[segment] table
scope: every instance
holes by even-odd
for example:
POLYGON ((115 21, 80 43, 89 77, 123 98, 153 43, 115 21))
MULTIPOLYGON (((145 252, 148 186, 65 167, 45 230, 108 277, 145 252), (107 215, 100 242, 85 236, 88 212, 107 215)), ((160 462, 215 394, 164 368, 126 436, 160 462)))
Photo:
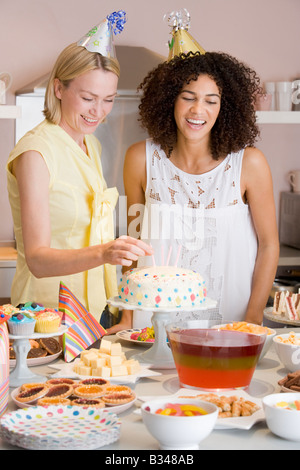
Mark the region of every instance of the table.
MULTIPOLYGON (((299 442, 295 442, 284 440, 272 434, 264 421, 256 424, 248 431, 233 429, 214 430, 200 445, 199 450, 299 450, 299 442)), ((101 450, 139 450, 158 451, 158 445, 154 438, 150 435, 143 423, 140 415, 134 413, 135 405, 119 415, 122 422, 120 439, 116 442, 109 446, 102 447, 101 450)), ((273 345, 257 367, 248 391, 250 395, 262 398, 266 395, 281 392, 277 382, 286 375, 287 371, 279 361, 273 345)), ((153 378, 145 378, 138 381, 133 388, 138 396, 157 395, 167 395, 175 393, 180 388, 175 368, 170 370, 160 370, 161 375, 153 378)), ((129 343, 122 342, 123 349, 128 357, 144 350, 143 346, 133 346, 129 343)), ((51 374, 56 372, 49 365, 35 366, 35 372, 39 374, 51 374)), ((12 446, 0 438, 0 450, 21 450, 20 448, 12 446)), ((281 328, 276 330, 278 334, 289 333, 292 328, 281 328)), ((8 412, 17 408, 10 398, 8 412)), ((109 336, 106 338, 114 342, 118 340, 117 336, 109 336)))

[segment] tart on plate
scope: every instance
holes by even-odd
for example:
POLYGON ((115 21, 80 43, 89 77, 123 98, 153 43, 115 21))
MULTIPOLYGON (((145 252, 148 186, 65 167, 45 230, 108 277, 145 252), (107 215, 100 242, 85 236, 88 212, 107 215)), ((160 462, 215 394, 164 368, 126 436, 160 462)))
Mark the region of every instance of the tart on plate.
POLYGON ((72 400, 71 404, 77 406, 91 406, 97 408, 103 408, 105 407, 105 403, 100 399, 96 398, 91 399, 81 398, 77 398, 72 400))
POLYGON ((26 389, 22 391, 16 396, 16 400, 22 403, 26 403, 34 401, 44 396, 45 396, 49 389, 45 384, 40 384, 40 385, 26 389))
POLYGON ((63 406, 70 405, 71 403, 71 402, 68 398, 54 397, 44 397, 40 399, 38 399, 37 404, 39 406, 62 405, 63 406))
POLYGON ((92 399, 101 397, 105 394, 106 388, 105 386, 97 385, 78 385, 74 390, 74 395, 80 398, 92 399))

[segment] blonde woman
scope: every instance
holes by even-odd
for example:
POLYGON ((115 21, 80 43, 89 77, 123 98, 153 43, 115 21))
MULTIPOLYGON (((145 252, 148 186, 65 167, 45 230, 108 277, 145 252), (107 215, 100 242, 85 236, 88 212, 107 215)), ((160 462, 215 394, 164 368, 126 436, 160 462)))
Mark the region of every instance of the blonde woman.
POLYGON ((10 154, 7 166, 8 189, 13 218, 18 254, 16 274, 13 281, 11 296, 13 305, 30 301, 40 302, 48 308, 58 307, 59 282, 63 281, 91 313, 99 320, 109 297, 117 294, 116 265, 128 266, 140 256, 148 255, 152 251, 145 243, 129 237, 114 238, 112 213, 118 198, 117 188, 107 188, 101 169, 101 144, 92 134, 112 109, 117 90, 119 67, 117 60, 86 49, 73 43, 62 51, 55 64, 46 90, 44 114, 46 119, 22 138, 10 154))

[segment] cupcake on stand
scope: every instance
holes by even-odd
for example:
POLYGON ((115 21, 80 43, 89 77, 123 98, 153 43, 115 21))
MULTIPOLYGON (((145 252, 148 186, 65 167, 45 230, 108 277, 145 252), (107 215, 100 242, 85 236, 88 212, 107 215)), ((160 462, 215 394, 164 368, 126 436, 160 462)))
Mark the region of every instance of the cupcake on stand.
POLYGON ((16 354, 16 363, 14 368, 10 373, 9 383, 11 387, 17 387, 28 381, 33 382, 40 382, 44 380, 43 376, 34 373, 27 367, 27 355, 31 348, 30 339, 36 339, 57 336, 61 336, 68 328, 60 325, 61 321, 61 317, 59 313, 53 309, 44 309, 34 314, 32 310, 28 310, 19 309, 19 311, 11 315, 7 321, 9 333, 9 339, 13 341, 13 347, 16 354))

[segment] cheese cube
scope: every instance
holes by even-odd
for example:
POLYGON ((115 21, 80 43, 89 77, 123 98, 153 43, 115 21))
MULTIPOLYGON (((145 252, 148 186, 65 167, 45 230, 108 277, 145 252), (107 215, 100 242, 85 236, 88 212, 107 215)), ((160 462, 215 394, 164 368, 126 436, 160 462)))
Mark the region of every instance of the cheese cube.
POLYGON ((101 358, 97 356, 95 359, 91 359, 90 364, 90 366, 92 369, 104 366, 106 365, 106 360, 105 358, 101 358))
POLYGON ((106 366, 102 366, 104 367, 101 367, 101 375, 99 375, 103 378, 109 378, 111 375, 111 368, 106 366))
POLYGON ((77 373, 80 375, 88 376, 91 375, 91 367, 85 366, 80 366, 77 373))
POLYGON ((111 348, 111 344, 113 344, 109 341, 102 338, 101 340, 100 347, 100 351, 103 352, 110 354, 111 348))
POLYGON ((110 377, 111 373, 111 369, 109 367, 103 366, 91 370, 91 374, 92 376, 96 376, 104 378, 106 378, 110 377))
POLYGON ((122 360, 121 356, 110 356, 107 361, 107 365, 111 367, 119 365, 121 365, 123 361, 122 360))
POLYGON ((100 349, 95 348, 91 348, 87 351, 93 352, 97 354, 98 354, 99 350, 100 349))
POLYGON ((129 375, 133 375, 139 372, 141 368, 140 367, 139 361, 131 359, 133 360, 129 360, 123 363, 127 368, 127 371, 129 375))
POLYGON ((125 365, 121 364, 122 365, 118 365, 112 366, 111 371, 111 375, 112 377, 121 376, 126 376, 128 375, 127 368, 125 365))
POLYGON ((139 373, 141 369, 140 363, 137 361, 130 361, 130 364, 127 365, 127 371, 129 375, 133 375, 139 373))
POLYGON ((110 354, 113 356, 121 356, 122 352, 122 347, 120 343, 112 343, 111 346, 111 350, 110 354))
POLYGON ((80 367, 80 366, 84 366, 84 362, 80 360, 79 361, 74 363, 74 365, 73 369, 75 373, 79 373, 78 371, 80 367))
POLYGON ((91 361, 96 359, 98 358, 97 354, 96 354, 92 352, 88 353, 90 354, 85 354, 83 357, 83 362, 84 362, 86 366, 91 366, 91 361))

